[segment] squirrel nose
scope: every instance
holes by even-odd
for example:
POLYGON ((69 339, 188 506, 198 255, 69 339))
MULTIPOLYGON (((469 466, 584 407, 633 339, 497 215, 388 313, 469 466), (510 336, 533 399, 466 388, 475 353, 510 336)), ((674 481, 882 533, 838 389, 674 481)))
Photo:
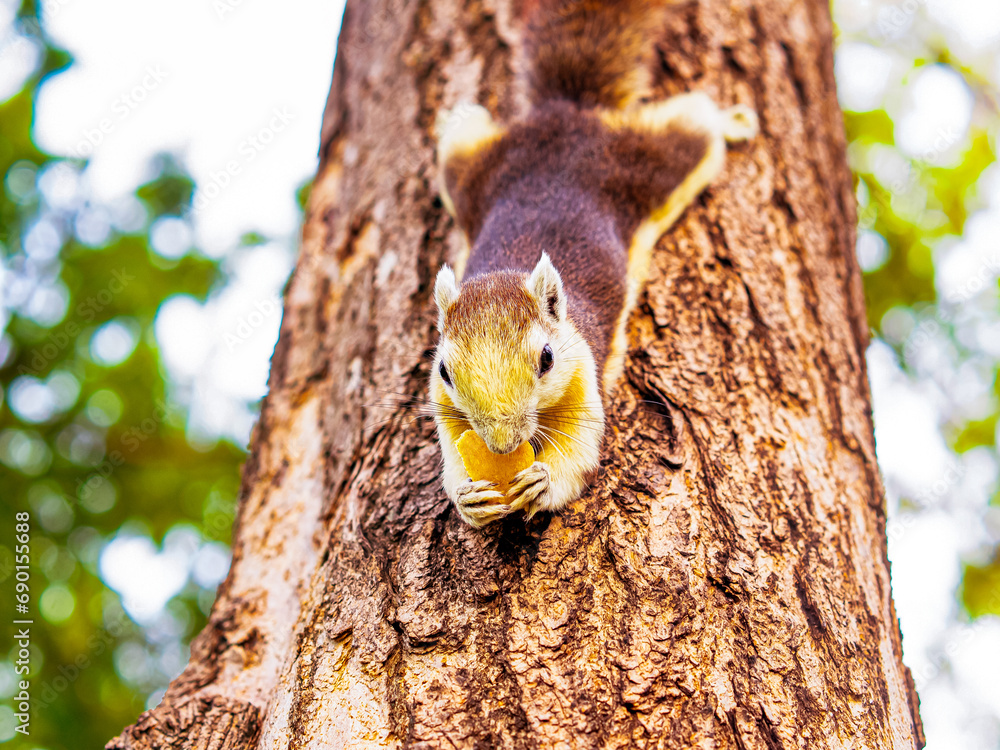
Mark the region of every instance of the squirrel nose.
POLYGON ((519 432, 504 426, 493 426, 481 431, 481 436, 486 444, 490 451, 496 454, 507 454, 512 452, 518 448, 522 442, 519 432))
POLYGON ((520 443, 516 438, 507 440, 501 442, 493 439, 485 438, 484 440, 491 452, 501 455, 511 453, 519 447, 520 443))

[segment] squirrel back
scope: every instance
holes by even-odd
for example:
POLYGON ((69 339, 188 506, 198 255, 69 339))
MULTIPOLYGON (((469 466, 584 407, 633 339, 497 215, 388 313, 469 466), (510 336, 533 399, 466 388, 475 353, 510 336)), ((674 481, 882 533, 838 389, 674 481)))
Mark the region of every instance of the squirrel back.
POLYGON ((661 29, 666 2, 646 0, 528 0, 522 9, 526 19, 523 47, 525 71, 533 106, 552 100, 566 99, 588 107, 625 108, 649 93, 656 32, 661 29))
POLYGON ((442 200, 467 239, 467 251, 438 273, 434 292, 440 337, 430 387, 444 463, 442 482, 464 520, 477 527, 518 511, 556 510, 580 495, 588 474, 598 466, 604 423, 603 401, 611 396, 623 368, 627 348, 626 325, 648 275, 651 255, 660 237, 724 167, 727 140, 744 140, 756 133, 756 116, 746 106, 722 110, 703 92, 647 103, 655 41, 666 3, 643 0, 529 0, 522 51, 532 106, 522 119, 500 124, 480 105, 462 104, 438 118, 438 153, 442 200), (473 429, 492 453, 507 454, 530 441, 536 458, 503 494, 488 481, 472 481, 457 447, 460 436, 473 429))

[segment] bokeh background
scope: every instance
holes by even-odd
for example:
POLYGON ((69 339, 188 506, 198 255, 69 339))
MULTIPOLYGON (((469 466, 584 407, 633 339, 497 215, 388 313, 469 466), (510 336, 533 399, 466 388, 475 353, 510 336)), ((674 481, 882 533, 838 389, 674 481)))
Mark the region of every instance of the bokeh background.
MULTIPOLYGON (((160 699, 167 684, 182 668, 226 570, 239 475, 280 321, 282 287, 293 265, 303 203, 316 165, 319 125, 330 78, 343 0, 158 0, 0 0, 0 593, 5 613, 13 596, 13 520, 16 510, 30 510, 33 518, 33 722, 28 741, 13 731, 14 653, 8 621, 0 625, 0 743, 45 750, 98 747, 160 699)), ((836 0, 837 78, 857 184, 859 241, 873 340, 868 354, 879 458, 887 489, 893 588, 904 637, 904 657, 917 683, 930 750, 1000 749, 1000 503, 997 448, 1000 407, 1000 170, 996 163, 1000 125, 1000 4, 993 0, 836 0)))

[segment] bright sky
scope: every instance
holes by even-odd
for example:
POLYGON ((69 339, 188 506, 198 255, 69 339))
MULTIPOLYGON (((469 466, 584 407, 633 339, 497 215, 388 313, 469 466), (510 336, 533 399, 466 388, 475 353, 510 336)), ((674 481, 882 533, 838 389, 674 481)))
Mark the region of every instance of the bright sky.
MULTIPOLYGON (((155 328, 171 373, 191 403, 195 431, 247 437, 251 419, 241 403, 264 394, 268 362, 280 321, 280 290, 291 264, 296 217, 292 191, 314 173, 321 115, 329 84, 343 0, 139 0, 45 0, 47 29, 77 57, 74 67, 45 86, 40 96, 36 134, 39 144, 57 154, 91 156, 85 177, 94 196, 111 203, 143 181, 150 155, 162 150, 179 151, 200 187, 194 241, 213 256, 228 253, 241 233, 257 229, 279 241, 229 260, 237 281, 205 306, 187 298, 166 303, 155 328)), ((1000 716, 1000 626, 988 618, 973 626, 957 623, 955 589, 963 557, 981 541, 982 530, 972 526, 995 473, 995 462, 973 450, 956 466, 939 435, 943 413, 953 405, 932 382, 917 382, 900 371, 886 345, 875 344, 869 355, 880 463, 887 482, 895 526, 890 525, 893 586, 903 628, 907 662, 916 670, 932 750, 980 748, 967 717, 971 705, 984 705, 1000 716), (896 507, 901 492, 943 483, 942 510, 900 516, 896 507), (957 643, 946 674, 940 652, 957 643), (964 498, 967 508, 949 506, 953 497, 964 498)), ((959 75, 940 65, 912 74, 912 61, 875 43, 849 42, 838 51, 836 72, 843 106, 862 111, 884 105, 896 119, 899 150, 879 151, 878 176, 906 168, 906 155, 945 165, 957 156, 974 114, 973 98, 959 75)), ((898 3, 840 0, 835 4, 841 29, 871 25, 878 12, 884 41, 900 39, 920 15, 940 24, 950 46, 969 52, 968 65, 1000 81, 1000 58, 988 51, 1000 33, 1000 4, 993 0, 908 0, 898 3)), ((102 573, 140 621, 157 611, 184 582, 175 562, 190 557, 193 542, 181 534, 159 552, 149 541, 125 532, 104 551, 102 573)), ((989 266, 1000 229, 1000 189, 994 189, 995 201, 971 222, 966 238, 936 255, 943 296, 989 266)), ((165 253, 182 252, 191 241, 179 225, 160 226, 153 240, 165 253)), ((0 72, 0 98, 7 78, 16 79, 29 51, 11 49, 0 72)), ((862 263, 885 261, 878 240, 862 235, 862 263)))
POLYGON ((44 24, 53 37, 72 51, 76 63, 41 89, 35 139, 44 147, 58 154, 93 155, 88 175, 94 196, 109 201, 143 181, 151 154, 164 149, 181 153, 200 188, 197 236, 200 246, 213 254, 225 252, 242 231, 254 227, 270 235, 289 234, 296 224, 293 189, 315 172, 321 116, 331 76, 343 0, 284 0, 280 3, 257 0, 45 0, 44 24))
POLYGON ((75 65, 49 81, 40 91, 35 135, 39 145, 54 153, 90 157, 85 189, 98 201, 112 204, 147 179, 151 156, 163 150, 179 153, 198 184, 193 238, 183 221, 168 220, 153 229, 153 246, 168 256, 184 253, 192 242, 212 256, 230 253, 241 234, 254 229, 279 241, 226 258, 236 281, 205 305, 184 297, 167 300, 158 317, 156 331, 169 371, 180 386, 178 395, 192 406, 191 431, 196 435, 228 434, 245 443, 253 420, 243 403, 264 395, 269 362, 281 317, 280 293, 293 261, 298 219, 294 190, 315 173, 322 113, 330 83, 343 0, 288 0, 280 3, 255 0, 174 0, 155 2, 128 0, 46 0, 44 22, 51 35, 74 54, 75 65))

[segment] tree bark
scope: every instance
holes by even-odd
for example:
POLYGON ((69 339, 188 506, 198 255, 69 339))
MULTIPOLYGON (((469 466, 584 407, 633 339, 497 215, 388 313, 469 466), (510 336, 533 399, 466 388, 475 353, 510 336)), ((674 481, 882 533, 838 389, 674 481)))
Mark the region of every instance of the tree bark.
POLYGON ((883 491, 876 465, 865 360, 868 333, 854 242, 855 206, 832 70, 832 27, 826 0, 702 0, 675 8, 659 42, 658 95, 704 89, 722 104, 748 103, 761 115, 762 135, 730 155, 723 176, 659 243, 647 292, 630 323, 626 372, 609 405, 602 466, 586 495, 555 517, 513 518, 477 532, 462 523, 441 489, 434 426, 401 402, 425 393, 434 336, 433 276, 459 250, 459 233, 438 201, 431 129, 437 111, 465 99, 480 102, 499 118, 516 117, 526 103, 515 69, 520 20, 505 0, 348 0, 323 132, 322 161, 310 199, 299 264, 287 289, 285 313, 266 400, 245 471, 230 574, 220 590, 208 625, 193 643, 191 662, 158 706, 108 745, 114 748, 439 748, 920 748, 923 742, 914 685, 904 665, 887 564, 883 491))

